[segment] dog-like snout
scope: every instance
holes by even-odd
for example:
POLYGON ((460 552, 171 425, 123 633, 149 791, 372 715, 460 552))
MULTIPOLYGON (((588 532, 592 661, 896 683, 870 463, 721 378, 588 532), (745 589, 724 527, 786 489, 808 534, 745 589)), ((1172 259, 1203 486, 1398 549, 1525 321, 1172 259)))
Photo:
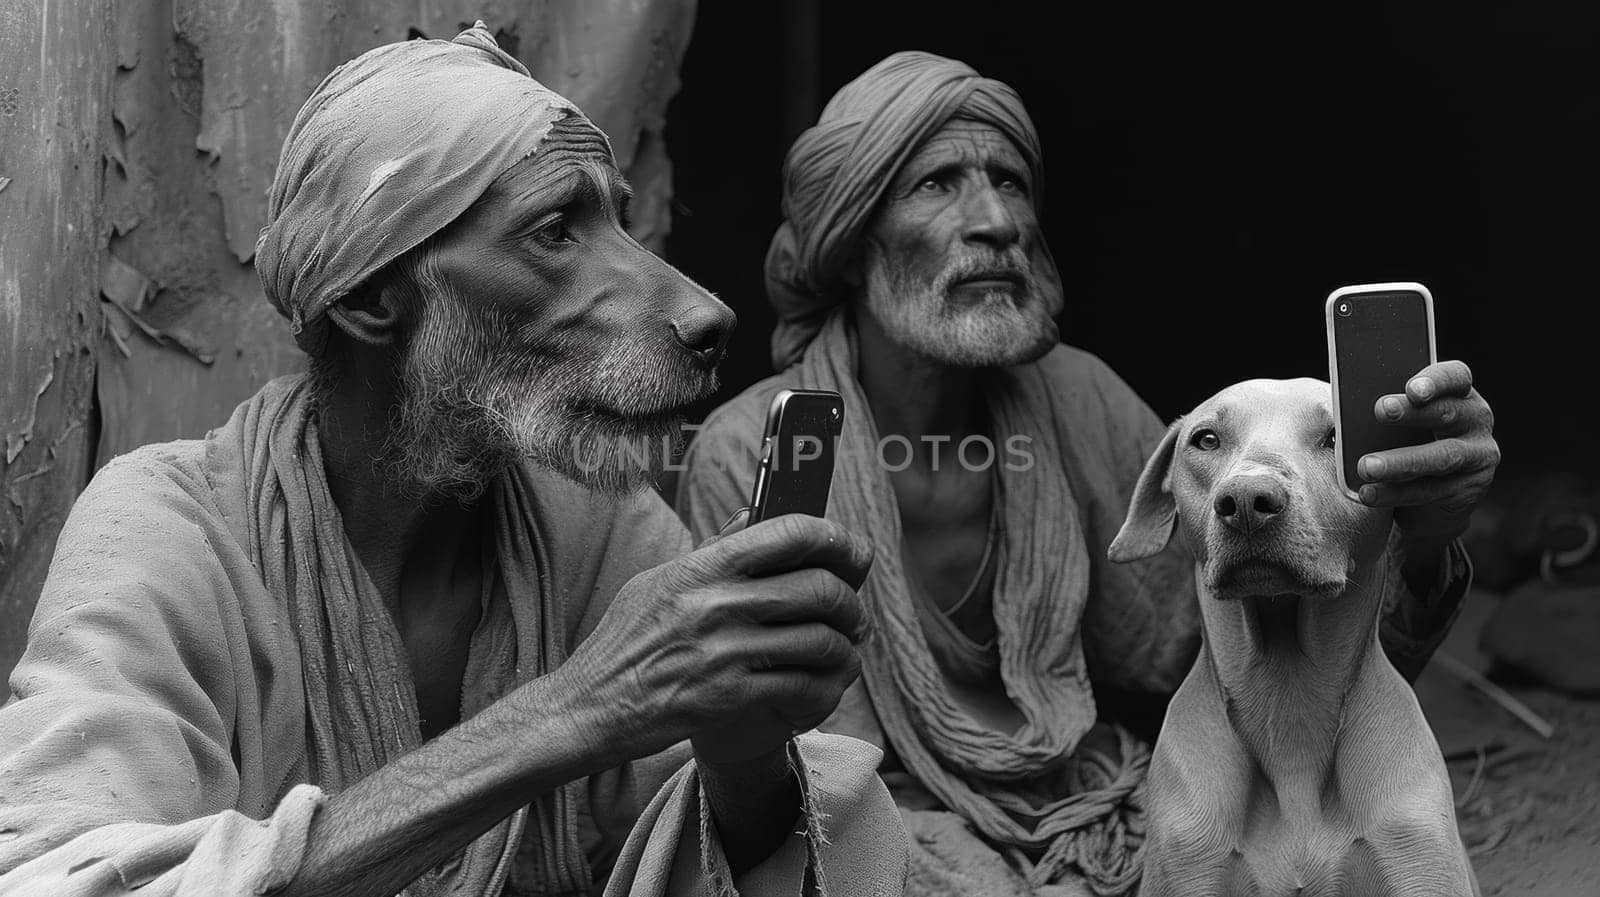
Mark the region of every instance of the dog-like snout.
POLYGON ((695 355, 707 366, 714 366, 721 361, 736 323, 736 317, 728 307, 708 296, 704 300, 688 304, 675 315, 670 322, 670 327, 679 344, 695 355))
POLYGON ((1287 509, 1289 502, 1289 492, 1277 478, 1263 474, 1241 474, 1228 478, 1217 490, 1213 503, 1214 511, 1224 524, 1233 529, 1248 535, 1259 531, 1287 509))

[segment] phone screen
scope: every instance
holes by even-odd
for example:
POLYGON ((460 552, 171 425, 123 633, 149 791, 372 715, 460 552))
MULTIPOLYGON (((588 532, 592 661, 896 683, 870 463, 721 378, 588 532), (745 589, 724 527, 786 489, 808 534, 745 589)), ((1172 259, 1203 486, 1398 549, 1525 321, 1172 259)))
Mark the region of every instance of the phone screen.
POLYGON ((1398 288, 1335 294, 1328 302, 1330 377, 1335 393, 1337 427, 1336 438, 1341 476, 1346 489, 1355 493, 1365 481, 1356 471, 1360 458, 1374 452, 1431 441, 1432 437, 1426 430, 1383 423, 1376 417, 1375 406, 1381 395, 1403 393, 1408 380, 1434 360, 1431 301, 1425 290, 1398 288))
POLYGON ((785 390, 775 397, 770 411, 757 480, 753 492, 749 520, 751 524, 786 514, 799 513, 819 517, 825 516, 831 484, 837 439, 842 430, 843 402, 838 393, 818 390, 785 390))

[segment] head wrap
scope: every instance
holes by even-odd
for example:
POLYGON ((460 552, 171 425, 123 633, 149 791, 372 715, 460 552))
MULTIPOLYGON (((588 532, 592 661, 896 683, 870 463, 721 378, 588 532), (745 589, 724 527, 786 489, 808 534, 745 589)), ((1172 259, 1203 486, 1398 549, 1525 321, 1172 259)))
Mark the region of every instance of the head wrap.
POLYGON ((889 56, 840 89, 825 107, 817 124, 799 135, 784 162, 782 207, 785 218, 768 249, 765 270, 768 296, 780 319, 772 339, 772 360, 779 371, 796 361, 819 330, 831 307, 840 301, 838 279, 880 201, 903 164, 950 119, 960 116, 995 126, 1010 139, 1029 166, 1036 209, 1042 192, 1042 153, 1036 132, 1016 92, 1004 83, 983 77, 964 63, 924 52, 906 51, 889 56))
POLYGON ((325 310, 374 274, 454 221, 506 170, 534 153, 554 122, 580 113, 574 105, 533 79, 523 65, 498 46, 481 21, 451 41, 417 40, 380 46, 333 70, 302 106, 285 141, 269 196, 268 221, 257 241, 255 264, 269 301, 289 320, 298 345, 311 354, 320 352, 326 336, 325 310))

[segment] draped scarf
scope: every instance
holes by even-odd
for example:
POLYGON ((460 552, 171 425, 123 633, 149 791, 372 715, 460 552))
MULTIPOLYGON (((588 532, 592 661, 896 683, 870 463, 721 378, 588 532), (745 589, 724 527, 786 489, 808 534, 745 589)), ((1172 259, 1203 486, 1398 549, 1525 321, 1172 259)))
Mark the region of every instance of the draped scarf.
MULTIPOLYGON (((300 649, 308 719, 307 750, 310 778, 328 792, 339 792, 422 743, 416 693, 398 627, 346 538, 341 515, 329 492, 308 390, 303 380, 286 378, 261 391, 246 408, 245 452, 250 461, 248 550, 272 594, 284 595, 300 649)), ((522 682, 549 672, 566 659, 560 608, 532 528, 532 489, 516 467, 492 487, 485 530, 494 534, 494 555, 486 560, 482 618, 471 643, 463 687, 462 717, 467 718, 522 682)), ((577 815, 586 784, 580 779, 553 790, 473 841, 458 858, 427 874, 405 891, 408 896, 500 894, 525 829, 532 828, 542 893, 587 893, 591 877, 580 840, 577 815)))
POLYGON ((796 369, 803 387, 839 391, 849 409, 838 447, 836 481, 853 485, 831 493, 829 515, 853 531, 871 535, 876 552, 873 569, 861 592, 873 625, 873 636, 863 651, 863 678, 886 737, 907 768, 932 794, 1010 856, 1034 885, 1047 884, 1074 868, 1101 894, 1123 894, 1137 881, 1141 843, 1138 801, 1149 753, 1131 734, 1117 727, 1120 758, 1076 751, 1097 717, 1079 632, 1089 588, 1090 564, 1078 509, 1062 464, 1057 407, 1044 374, 1034 365, 984 371, 982 385, 995 446, 1023 437, 1031 462, 996 463, 1002 529, 993 595, 1001 680, 1025 722, 1015 733, 998 732, 971 718, 946 687, 918 618, 901 552, 902 528, 896 498, 879 456, 879 436, 856 376, 857 352, 845 309, 831 314, 796 369), (1066 795, 1039 806, 1028 799, 1042 777, 1061 783, 1066 795))

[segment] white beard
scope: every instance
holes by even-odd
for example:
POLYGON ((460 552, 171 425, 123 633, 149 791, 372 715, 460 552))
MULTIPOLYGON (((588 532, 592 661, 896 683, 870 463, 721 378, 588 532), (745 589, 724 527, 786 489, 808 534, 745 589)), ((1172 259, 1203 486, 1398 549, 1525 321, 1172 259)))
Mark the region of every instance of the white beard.
POLYGON ((1059 332, 1049 309, 1060 305, 1050 300, 1049 290, 1059 297, 1060 288, 1052 270, 1042 279, 1032 269, 1025 254, 1018 248, 1006 256, 1007 266, 1025 273, 1024 284, 1013 292, 993 291, 976 303, 959 305, 950 302, 950 287, 975 266, 972 262, 953 261, 931 284, 915 283, 909 271, 889 264, 880 250, 869 251, 866 269, 866 309, 895 341, 921 356, 951 367, 1006 367, 1037 360, 1058 342, 1059 332))

